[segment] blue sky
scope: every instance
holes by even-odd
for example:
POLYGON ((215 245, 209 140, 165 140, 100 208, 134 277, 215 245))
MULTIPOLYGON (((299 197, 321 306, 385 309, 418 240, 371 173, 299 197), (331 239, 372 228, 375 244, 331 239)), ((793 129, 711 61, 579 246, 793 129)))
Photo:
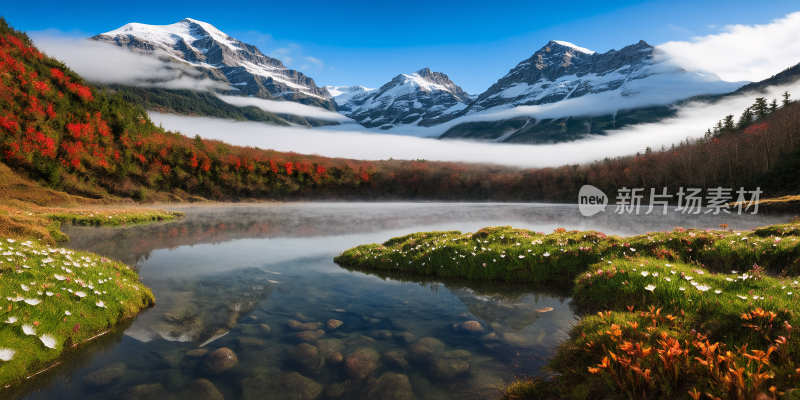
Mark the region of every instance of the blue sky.
POLYGON ((738 24, 764 24, 800 9, 800 0, 761 1, 624 1, 610 2, 588 1, 553 2, 525 1, 465 1, 454 2, 313 1, 205 2, 139 1, 135 3, 82 1, 73 3, 38 1, 35 9, 21 1, 5 2, 0 12, 14 27, 27 31, 58 30, 70 35, 88 36, 112 30, 129 22, 152 24, 170 24, 189 17, 207 22, 236 38, 259 47, 266 54, 281 59, 291 68, 300 70, 315 79, 318 85, 360 85, 378 87, 400 73, 409 73, 424 67, 443 72, 471 94, 482 92, 516 65, 552 39, 568 41, 599 52, 620 48, 642 39, 653 45, 717 33, 724 26, 738 24))

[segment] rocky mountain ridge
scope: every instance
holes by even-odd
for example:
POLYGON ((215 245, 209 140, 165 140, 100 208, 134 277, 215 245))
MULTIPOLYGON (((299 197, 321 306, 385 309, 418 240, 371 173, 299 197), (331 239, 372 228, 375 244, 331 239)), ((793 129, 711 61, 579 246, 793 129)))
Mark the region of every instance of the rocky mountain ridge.
POLYGON ((300 72, 286 68, 281 61, 263 54, 257 47, 242 42, 224 33, 210 24, 190 18, 186 18, 174 24, 161 26, 132 23, 127 24, 115 30, 94 36, 92 40, 111 44, 137 52, 167 59, 173 62, 178 62, 181 67, 188 66, 198 71, 207 78, 230 85, 232 94, 251 96, 267 99, 281 99, 319 106, 333 110, 335 106, 329 101, 330 95, 326 89, 316 86, 314 80, 300 72))
POLYGON ((465 108, 472 98, 460 87, 451 81, 447 75, 432 71, 427 67, 410 74, 400 74, 377 90, 371 89, 362 90, 356 87, 333 97, 339 111, 367 128, 376 128, 387 130, 399 125, 409 125, 430 126, 441 122, 449 116, 465 108))

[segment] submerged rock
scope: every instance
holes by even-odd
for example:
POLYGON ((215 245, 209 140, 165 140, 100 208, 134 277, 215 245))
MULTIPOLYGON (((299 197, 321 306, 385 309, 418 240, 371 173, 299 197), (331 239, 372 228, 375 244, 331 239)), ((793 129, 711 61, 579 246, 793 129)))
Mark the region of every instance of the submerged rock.
POLYGON ((183 361, 184 353, 180 349, 176 349, 167 353, 161 360, 162 365, 166 366, 170 368, 175 368, 183 361))
POLYGON ((376 339, 390 339, 393 335, 392 331, 386 330, 377 330, 379 331, 374 331, 370 333, 370 336, 376 339))
POLYGON ((458 330, 464 331, 472 333, 479 333, 483 332, 483 328, 478 321, 467 321, 456 325, 458 330))
POLYGON ((184 386, 182 394, 182 398, 189 400, 224 400, 223 394, 216 388, 214 384, 206 379, 198 379, 184 386))
POLYGON ((291 394, 291 398, 301 400, 311 400, 319 398, 322 393, 323 387, 322 385, 309 378, 305 377, 295 371, 294 373, 290 373, 282 374, 278 379, 280 389, 291 394))
POLYGON ((294 333, 294 337, 302 341, 308 342, 312 342, 317 340, 321 338, 321 337, 325 335, 325 331, 320 329, 315 331, 302 331, 294 333))
POLYGON ((343 325, 343 322, 339 320, 333 319, 329 319, 331 320, 328 320, 326 325, 329 330, 334 330, 343 325))
POLYGON ((360 349, 349 355, 345 359, 345 369, 348 375, 357 379, 362 379, 372 374, 378 368, 379 354, 373 349, 364 348, 366 349, 360 349))
POLYGON ((442 350, 444 348, 444 344, 436 338, 426 337, 418 340, 409 346, 409 354, 411 359, 419 363, 425 363, 430 361, 435 353, 442 350))
POLYGON ((84 384, 87 386, 97 388, 107 385, 124 374, 126 368, 125 364, 119 363, 115 363, 106 366, 98 370, 88 374, 84 378, 84 384))
POLYGON ((406 344, 413 343, 416 339, 415 335, 409 332, 400 332, 394 334, 394 338, 400 342, 406 344))
POLYGON ((492 333, 485 335, 482 337, 481 338, 482 341, 487 342, 493 342, 501 340, 495 332, 492 332, 492 333))
POLYGON ((204 364, 208 371, 214 374, 222 373, 232 368, 238 364, 238 359, 235 353, 230 349, 225 347, 214 351, 206 357, 204 364))
POLYGON ((343 356, 340 352, 336 352, 331 355, 331 356, 327 358, 328 361, 331 366, 337 366, 343 362, 343 356))
POLYGON ((184 354, 188 357, 199 357, 204 356, 209 353, 209 349, 195 349, 193 350, 189 350, 184 354))
POLYGON ((395 367, 403 369, 408 369, 409 365, 406 359, 408 352, 403 350, 390 350, 383 354, 383 360, 388 364, 395 367))
POLYGON ((529 348, 535 346, 535 342, 529 338, 518 334, 512 333, 503 333, 501 337, 501 342, 506 345, 513 347, 525 348, 529 348))
POLYGON ((263 375, 256 378, 244 379, 241 381, 242 393, 242 399, 247 400, 260 400, 264 399, 277 400, 314 400, 319 398, 322 394, 323 386, 312 379, 303 376, 297 372, 285 373, 278 376, 272 375, 263 375))
POLYGON ((322 323, 318 322, 310 323, 302 323, 295 320, 288 320, 287 325, 291 330, 296 331, 304 331, 317 330, 322 327, 322 323))
POLYGON ((465 361, 458 359, 449 359, 441 358, 439 359, 435 359, 430 365, 432 376, 438 379, 450 379, 455 377, 468 370, 470 365, 465 361))
POLYGON ((269 325, 265 324, 259 324, 259 329, 261 330, 261 334, 267 336, 271 334, 271 329, 269 325))
POLYGON ((344 345, 340 339, 321 339, 316 342, 316 344, 319 350, 322 355, 327 358, 336 352, 340 352, 344 349, 344 345))
POLYGON ((375 340, 375 339, 365 336, 361 335, 351 338, 346 341, 346 346, 349 347, 357 347, 370 344, 376 341, 375 340))
POLYGON ((307 343, 303 343, 294 347, 289 354, 290 361, 299 366, 302 371, 309 373, 315 372, 324 365, 325 359, 320 353, 318 348, 307 343))
POLYGON ((469 351, 460 349, 456 350, 445 352, 443 356, 446 359, 461 359, 465 360, 471 357, 471 353, 469 351))
POLYGON ((155 383, 151 384, 143 384, 135 386, 128 391, 126 399, 131 400, 162 400, 173 399, 172 395, 168 394, 163 385, 159 383, 155 383))
POLYGON ((407 376, 402 374, 391 372, 386 372, 377 379, 370 379, 366 387, 364 398, 369 399, 394 400, 415 400, 417 399, 412 390, 412 386, 407 376))
POLYGON ((336 383, 324 389, 324 393, 326 398, 338 398, 342 396, 351 386, 351 381, 350 380, 340 383, 336 383))

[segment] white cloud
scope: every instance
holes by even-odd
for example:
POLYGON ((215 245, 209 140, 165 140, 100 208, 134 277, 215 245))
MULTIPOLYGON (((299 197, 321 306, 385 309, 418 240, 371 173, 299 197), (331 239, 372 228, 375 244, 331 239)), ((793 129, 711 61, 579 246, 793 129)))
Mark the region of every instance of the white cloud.
MULTIPOLYGON (((310 129, 278 127, 253 122, 237 122, 221 119, 190 117, 150 112, 153 122, 160 123, 167 129, 180 131, 189 137, 198 134, 203 137, 222 140, 228 143, 309 154, 367 160, 394 159, 419 159, 501 164, 530 168, 582 163, 633 154, 648 147, 658 150, 662 146, 669 147, 689 137, 697 138, 726 115, 732 114, 738 117, 745 108, 754 102, 755 93, 728 98, 715 104, 693 103, 679 109, 677 117, 657 123, 636 125, 609 132, 608 136, 597 136, 575 142, 544 145, 503 144, 467 141, 439 140, 374 132, 353 124, 310 129)), ((777 99, 784 90, 800 95, 800 82, 790 86, 770 88, 766 94, 757 95, 777 99)))
POLYGON ((219 98, 228 103, 233 105, 242 107, 247 106, 254 106, 269 112, 290 114, 321 119, 330 121, 347 122, 353 122, 351 119, 341 114, 318 107, 308 106, 303 104, 285 101, 276 101, 268 100, 252 97, 226 96, 218 95, 219 98))
POLYGON ((115 83, 139 86, 155 86, 176 89, 209 90, 216 88, 228 90, 229 85, 202 78, 199 71, 177 62, 167 63, 158 59, 107 44, 67 35, 55 30, 30 33, 36 45, 43 52, 60 60, 88 81, 103 84, 115 83))
POLYGON ((721 33, 700 37, 695 37, 688 41, 667 42, 657 47, 679 65, 692 70, 701 70, 714 72, 724 80, 731 81, 759 81, 767 78, 784 69, 800 62, 800 12, 795 12, 765 25, 730 25, 721 29, 721 33))

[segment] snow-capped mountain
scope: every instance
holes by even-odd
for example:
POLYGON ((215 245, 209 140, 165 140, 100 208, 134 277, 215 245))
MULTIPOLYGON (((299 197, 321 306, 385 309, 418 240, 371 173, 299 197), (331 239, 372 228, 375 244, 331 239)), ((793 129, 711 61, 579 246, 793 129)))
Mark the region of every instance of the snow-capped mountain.
POLYGON ((744 83, 738 82, 724 82, 717 75, 687 71, 672 64, 664 57, 658 57, 657 49, 642 41, 619 50, 611 50, 602 54, 562 41, 551 41, 527 59, 521 62, 462 111, 449 117, 456 121, 465 119, 479 122, 467 122, 453 126, 442 136, 446 138, 467 138, 499 140, 509 142, 535 142, 569 140, 630 124, 654 121, 671 115, 670 105, 697 95, 713 95, 731 92, 744 83))
POLYGON ((466 108, 471 99, 469 95, 442 73, 431 71, 428 67, 411 74, 400 74, 377 90, 364 88, 359 86, 349 87, 329 87, 339 111, 368 128, 390 129, 401 124, 408 125, 431 126, 466 108))
POLYGON ((281 61, 262 54, 258 48, 233 38, 207 23, 188 18, 174 24, 161 26, 136 23, 129 23, 115 30, 94 36, 93 40, 110 43, 134 51, 171 59, 189 65, 211 79, 231 85, 234 93, 269 99, 279 98, 334 109, 329 99, 330 95, 324 88, 317 87, 313 79, 297 71, 286 68, 281 61))
POLYGON ((336 105, 339 112, 346 113, 352 111, 351 107, 358 101, 362 100, 372 92, 377 89, 372 88, 368 88, 361 86, 325 86, 324 88, 330 93, 332 99, 336 105))

